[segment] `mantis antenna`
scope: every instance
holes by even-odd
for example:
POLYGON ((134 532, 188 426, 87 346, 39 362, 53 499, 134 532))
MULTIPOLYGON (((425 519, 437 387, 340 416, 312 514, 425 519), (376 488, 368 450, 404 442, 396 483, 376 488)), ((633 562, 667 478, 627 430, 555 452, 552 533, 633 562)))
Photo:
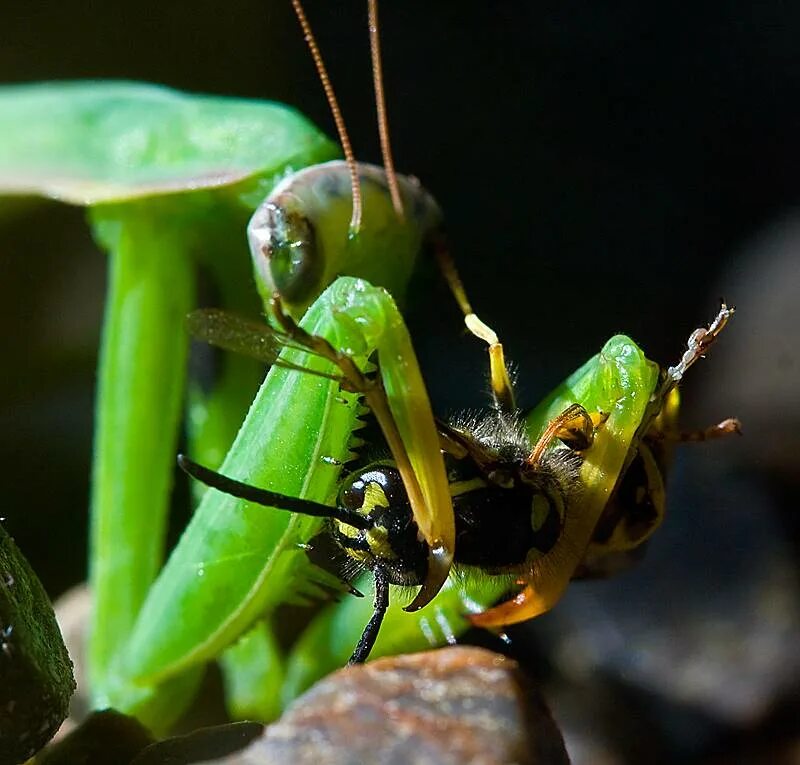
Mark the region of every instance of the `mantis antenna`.
POLYGON ((403 205, 399 190, 391 148, 383 81, 378 13, 378 0, 368 0, 368 21, 374 86, 379 134, 383 161, 392 202, 396 213, 400 219, 404 219, 403 205))
POLYGON ((337 99, 320 51, 303 8, 301 0, 292 0, 292 5, 299 22, 316 68, 327 100, 330 107, 351 177, 351 181, 353 205, 350 229, 352 233, 357 233, 361 227, 362 209, 361 192, 357 166, 351 143, 337 99))

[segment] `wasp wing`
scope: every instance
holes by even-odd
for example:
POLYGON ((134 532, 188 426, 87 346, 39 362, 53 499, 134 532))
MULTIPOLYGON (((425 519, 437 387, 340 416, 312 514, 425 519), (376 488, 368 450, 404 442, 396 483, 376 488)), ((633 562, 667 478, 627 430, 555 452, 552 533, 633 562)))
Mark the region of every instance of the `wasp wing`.
POLYGON ((261 324, 237 315, 217 309, 198 309, 187 316, 187 328, 192 337, 220 348, 253 358, 268 364, 274 363, 284 344, 277 333, 266 324, 261 324))
POLYGON ((289 337, 267 324, 256 322, 241 316, 218 309, 209 308, 195 310, 187 316, 187 328, 192 337, 216 347, 255 359, 269 365, 275 365, 331 379, 341 380, 341 376, 328 374, 288 362, 278 358, 282 349, 288 347, 308 353, 314 353, 311 349, 293 342, 289 337))

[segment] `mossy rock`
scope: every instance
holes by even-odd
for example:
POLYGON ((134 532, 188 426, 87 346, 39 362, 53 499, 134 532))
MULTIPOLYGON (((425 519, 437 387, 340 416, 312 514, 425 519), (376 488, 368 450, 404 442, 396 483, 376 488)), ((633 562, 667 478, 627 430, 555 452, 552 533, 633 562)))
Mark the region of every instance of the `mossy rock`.
POLYGON ((53 735, 67 715, 69 700, 75 688, 73 669, 49 600, 40 581, 10 536, 0 525, 0 765, 15 765, 26 760, 42 747, 53 735))

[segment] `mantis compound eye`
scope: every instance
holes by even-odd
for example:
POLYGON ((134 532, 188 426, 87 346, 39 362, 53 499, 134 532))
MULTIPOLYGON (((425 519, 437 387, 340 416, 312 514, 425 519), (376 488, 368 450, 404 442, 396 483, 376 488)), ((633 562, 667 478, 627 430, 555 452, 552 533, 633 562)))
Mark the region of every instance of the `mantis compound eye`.
POLYGON ((252 256, 259 276, 268 293, 276 291, 290 304, 298 305, 311 302, 318 292, 324 264, 313 225, 307 216, 289 206, 268 203, 261 206, 254 215, 248 227, 248 234, 252 256))

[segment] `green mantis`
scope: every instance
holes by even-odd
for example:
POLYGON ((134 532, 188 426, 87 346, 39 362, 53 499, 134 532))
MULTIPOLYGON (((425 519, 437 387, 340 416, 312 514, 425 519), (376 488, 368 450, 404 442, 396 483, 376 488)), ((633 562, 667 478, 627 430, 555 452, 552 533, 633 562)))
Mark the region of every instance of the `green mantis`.
MULTIPOLYGON (((415 226, 401 227, 382 172, 362 168, 360 183, 348 186, 353 165, 321 166, 284 180, 287 168, 328 158, 335 150, 298 120, 298 134, 309 133, 308 143, 264 168, 230 171, 226 177, 189 162, 192 188, 231 183, 230 192, 194 191, 191 206, 147 196, 168 190, 172 179, 122 180, 126 195, 146 195, 141 201, 122 204, 113 172, 100 184, 82 179, 54 186, 52 169, 33 166, 25 185, 12 164, 8 189, 33 189, 100 204, 92 214, 99 237, 115 254, 101 374, 94 509, 93 584, 97 601, 93 646, 96 701, 136 713, 154 726, 166 726, 190 698, 204 664, 247 635, 222 661, 231 678, 242 678, 241 667, 258 665, 267 681, 258 694, 262 700, 280 687, 285 697, 348 657, 366 620, 349 612, 370 607, 367 600, 349 600, 314 620, 283 664, 266 623, 293 590, 315 595, 314 573, 302 548, 322 525, 319 519, 266 510, 215 491, 207 491, 180 542, 154 583, 161 558, 164 516, 184 378, 186 346, 182 317, 193 304, 194 267, 199 259, 217 278, 226 308, 249 306, 241 270, 228 264, 223 243, 230 230, 206 226, 211 212, 226 208, 237 226, 271 187, 274 196, 250 225, 258 287, 264 299, 280 291, 287 314, 303 319, 299 327, 349 358, 360 374, 372 374, 368 359, 377 348, 385 402, 384 427, 408 458, 403 484, 415 503, 414 517, 431 554, 423 598, 431 605, 410 615, 390 606, 372 655, 413 647, 452 638, 467 624, 464 614, 482 611, 514 584, 508 574, 477 583, 446 578, 455 548, 449 492, 434 421, 400 312, 380 284, 400 298, 418 250, 427 243, 439 215, 434 203, 410 182, 400 181, 396 193, 415 226), (323 264, 298 260, 295 241, 309 242, 308 229, 295 227, 297 211, 312 221, 313 239, 327 255, 323 264), (356 187, 364 194, 362 223, 348 222, 356 187), (320 182, 330 192, 316 210, 308 210, 320 182), (276 272, 265 270, 264 247, 270 248, 270 263, 284 262, 276 272), (276 242, 262 236, 265 226, 281 233, 276 242), (355 274, 368 280, 332 279, 339 273, 355 274), (279 202, 288 192, 294 211, 279 202)), ((269 371, 219 471, 282 495, 333 506, 344 462, 350 460, 364 389, 350 390, 340 368, 302 343, 286 342, 278 364, 269 371)), ((584 489, 577 516, 563 516, 564 543, 530 569, 529 588, 544 599, 532 609, 552 606, 574 570, 611 495, 668 393, 657 387, 658 370, 630 340, 616 337, 525 420, 531 442, 538 442, 550 423, 573 403, 604 416, 585 452, 577 479, 584 489)), ((219 396, 197 405, 191 455, 216 468, 232 424, 241 413, 225 390, 237 389, 243 369, 222 379, 219 396)), ((155 93, 134 94, 125 86, 99 86, 8 94, 18 103, 26 97, 44 112, 43 93, 71 111, 83 96, 104 116, 117 114, 109 101, 130 105, 155 93)), ((372 401, 373 412, 384 406, 380 395, 372 401)))
MULTIPOLYGON (((111 274, 101 361, 93 491, 91 576, 95 600, 91 663, 97 704, 107 703, 113 659, 121 648, 162 561, 165 523, 185 376, 187 342, 183 318, 194 302, 197 265, 210 273, 226 307, 252 310, 255 295, 238 250, 247 217, 270 189, 296 168, 333 158, 338 150, 294 112, 277 105, 185 96, 162 88, 126 83, 65 83, 5 89, 0 104, 0 186, 10 194, 39 194, 90 207, 97 240, 111 252, 111 274)), ((385 193, 371 193, 368 177, 362 187, 367 220, 358 235, 326 253, 332 274, 352 269, 337 265, 336 255, 361 263, 355 267, 401 296, 420 241, 381 212, 385 193), (382 263, 363 255, 384 250, 390 241, 394 252, 382 263)), ((253 392, 257 369, 230 358, 211 398, 191 393, 190 437, 195 455, 214 464, 226 452, 253 392)))

